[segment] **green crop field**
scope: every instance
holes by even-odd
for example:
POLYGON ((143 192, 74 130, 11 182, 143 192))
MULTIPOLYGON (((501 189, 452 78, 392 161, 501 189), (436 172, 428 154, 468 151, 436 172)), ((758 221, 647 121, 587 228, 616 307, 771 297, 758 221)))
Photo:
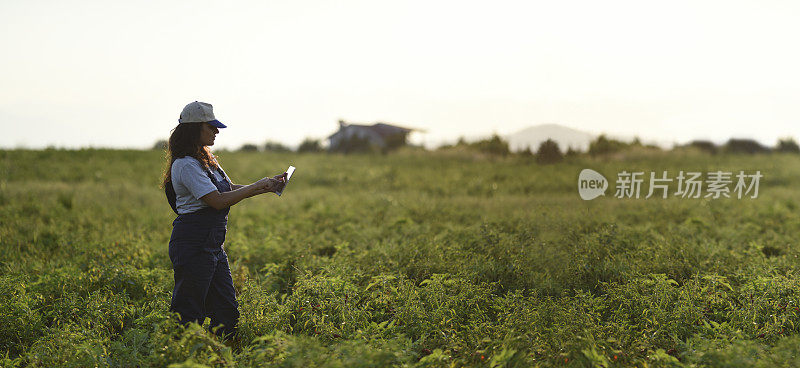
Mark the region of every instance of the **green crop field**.
POLYGON ((241 152, 219 152, 220 162, 236 183, 247 183, 282 172, 290 163, 298 169, 282 198, 269 194, 249 199, 231 208, 226 244, 241 312, 238 339, 224 343, 195 323, 183 328, 168 311, 174 279, 167 249, 173 215, 159 186, 164 153, 153 151, 82 150, 0 151, 0 366, 73 367, 253 366, 326 367, 574 366, 579 367, 767 367, 800 365, 800 154, 710 155, 695 153, 653 153, 601 159, 578 156, 556 165, 539 165, 524 157, 495 158, 459 152, 403 152, 387 155, 344 155, 241 152), (761 171, 759 198, 614 198, 614 182, 619 171, 658 172, 761 171), (584 202, 577 192, 578 173, 588 167, 605 175, 611 185, 604 197, 584 202))

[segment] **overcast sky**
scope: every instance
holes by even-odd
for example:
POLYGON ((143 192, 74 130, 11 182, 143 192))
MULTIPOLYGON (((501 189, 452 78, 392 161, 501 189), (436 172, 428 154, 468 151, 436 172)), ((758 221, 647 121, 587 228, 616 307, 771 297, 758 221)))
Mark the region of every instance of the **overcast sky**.
POLYGON ((305 137, 323 138, 336 131, 338 119, 362 123, 381 121, 427 130, 413 139, 431 145, 460 137, 512 133, 534 124, 555 123, 595 133, 603 132, 680 143, 696 138, 724 141, 731 137, 751 137, 771 145, 781 136, 800 137, 800 1, 484 1, 204 1, 0 1, 0 147, 150 147, 158 139, 167 137, 185 103, 197 100, 213 103, 217 118, 229 126, 218 135, 217 146, 235 148, 244 143, 272 140, 295 146, 305 137))

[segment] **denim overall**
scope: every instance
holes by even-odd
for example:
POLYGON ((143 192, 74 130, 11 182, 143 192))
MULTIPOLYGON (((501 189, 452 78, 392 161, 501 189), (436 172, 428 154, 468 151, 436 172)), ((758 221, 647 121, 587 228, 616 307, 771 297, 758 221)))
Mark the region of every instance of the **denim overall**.
MULTIPOLYGON (((195 322, 202 323, 206 316, 210 318, 212 328, 220 324, 224 325, 217 331, 218 335, 234 334, 239 316, 238 305, 226 253, 223 248, 227 227, 227 216, 230 209, 217 210, 212 207, 207 207, 191 213, 179 215, 173 222, 173 228, 169 244, 169 255, 173 265, 175 284, 171 301, 170 311, 179 313, 181 323, 195 322)), ((207 174, 220 193, 232 190, 230 183, 224 178, 220 183, 207 169, 207 174)), ((225 178, 224 174, 220 172, 221 177, 225 178)))

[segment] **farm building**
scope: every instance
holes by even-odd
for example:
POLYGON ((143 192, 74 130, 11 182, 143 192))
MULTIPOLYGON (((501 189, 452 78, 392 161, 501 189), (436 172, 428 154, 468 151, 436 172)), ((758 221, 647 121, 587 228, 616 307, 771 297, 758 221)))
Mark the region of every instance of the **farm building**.
POLYGON ((370 146, 378 148, 382 150, 387 150, 405 145, 408 134, 415 130, 396 126, 380 122, 370 125, 349 124, 342 120, 339 120, 339 130, 327 138, 329 142, 329 150, 334 151, 342 151, 347 152, 365 149, 370 146))

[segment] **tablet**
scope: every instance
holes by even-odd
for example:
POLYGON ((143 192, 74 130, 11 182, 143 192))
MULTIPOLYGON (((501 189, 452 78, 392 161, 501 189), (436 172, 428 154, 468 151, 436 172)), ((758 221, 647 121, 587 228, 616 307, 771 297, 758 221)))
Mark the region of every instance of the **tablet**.
POLYGON ((280 197, 288 184, 290 178, 295 170, 295 166, 289 166, 289 167, 286 171, 285 184, 283 188, 278 192, 279 191, 274 192, 280 197))

